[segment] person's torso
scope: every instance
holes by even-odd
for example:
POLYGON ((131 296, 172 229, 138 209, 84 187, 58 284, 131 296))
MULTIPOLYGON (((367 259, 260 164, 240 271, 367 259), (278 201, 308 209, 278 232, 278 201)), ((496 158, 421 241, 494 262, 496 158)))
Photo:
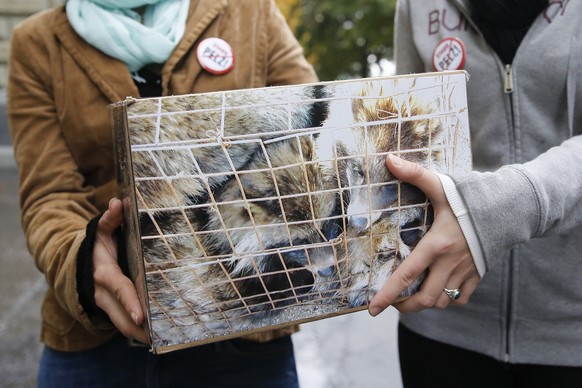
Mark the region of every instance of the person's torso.
MULTIPOLYGON (((54 112, 49 112, 58 122, 58 127, 84 180, 84 185, 95 189, 93 201, 97 209, 105 210, 110 199, 119 194, 115 182, 113 136, 109 105, 129 97, 140 97, 137 87, 125 64, 102 53, 87 44, 75 33, 67 19, 64 8, 60 7, 33 16, 22 24, 19 32, 31 39, 30 44, 34 46, 29 52, 37 53, 30 59, 38 73, 31 75, 39 78, 53 100, 54 112)), ((271 0, 260 1, 248 0, 235 2, 211 0, 200 0, 192 3, 184 36, 161 70, 163 95, 174 95, 270 86, 269 62, 273 51, 282 47, 295 47, 284 34, 273 37, 268 18, 275 13, 271 0), (197 44, 211 37, 219 37, 231 46, 235 59, 234 68, 225 74, 214 74, 203 69, 196 51, 197 44)), ((64 350, 93 347, 104 340, 90 335, 59 306, 53 294, 48 292, 43 309, 43 339, 50 346, 64 350), (47 324, 47 317, 57 321, 57 325, 47 324)), ((306 62, 295 62, 287 68, 278 69, 277 80, 290 83, 304 83, 318 81, 312 69, 306 62)), ((261 341, 296 331, 296 326, 253 335, 253 339, 261 341)))
MULTIPOLYGON (((111 126, 108 105, 129 97, 140 97, 138 90, 124 63, 103 54, 87 44, 75 33, 67 20, 64 9, 60 8, 44 14, 42 24, 46 24, 43 41, 36 43, 43 47, 38 58, 30 58, 46 63, 50 77, 45 84, 52 92, 62 133, 88 185, 98 186, 113 179, 113 155, 111 126)), ((269 12, 265 9, 268 2, 256 2, 256 6, 232 5, 225 1, 201 0, 192 4, 185 35, 162 69, 161 78, 164 96, 269 86, 267 80, 269 53, 269 33, 265 18, 269 12), (214 74, 203 69, 195 49, 199 43, 209 37, 218 37, 226 41, 232 48, 235 60, 232 70, 224 74, 214 74)), ((316 78, 303 74, 286 77, 297 82, 314 82, 316 78)))
MULTIPOLYGON (((506 164, 527 162, 572 136, 582 134, 582 72, 579 65, 582 61, 582 26, 579 21, 582 14, 582 3, 572 1, 550 2, 548 7, 535 21, 521 43, 511 64, 502 63, 470 20, 466 0, 408 0, 414 43, 427 71, 435 71, 432 64, 435 47, 444 39, 452 37, 460 39, 466 48, 464 69, 469 73, 468 90, 469 119, 474 166, 477 170, 492 171, 506 164)), ((430 310, 400 318, 407 326, 430 337, 480 352, 504 361, 582 366, 580 351, 582 339, 576 337, 582 312, 582 289, 579 280, 582 276, 580 230, 567 234, 532 240, 515 248, 501 260, 503 264, 491 269, 485 276, 467 306, 440 311, 430 310)), ((405 74, 408 69, 397 69, 405 74)))

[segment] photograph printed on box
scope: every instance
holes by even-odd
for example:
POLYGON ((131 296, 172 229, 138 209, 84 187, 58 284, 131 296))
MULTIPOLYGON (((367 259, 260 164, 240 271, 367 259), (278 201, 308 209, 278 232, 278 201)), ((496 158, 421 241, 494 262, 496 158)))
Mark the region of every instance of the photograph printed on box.
MULTIPOLYGON (((130 265, 146 309, 153 351, 162 352, 294 323, 311 321, 363 309, 431 226, 432 209, 424 194, 413 186, 396 181, 384 162, 390 153, 438 172, 457 176, 470 170, 470 147, 465 90, 466 72, 451 72, 398 77, 376 78, 146 99, 128 100, 112 109, 123 109, 124 118, 116 124, 119 169, 125 198, 127 255, 139 259, 130 265)), ((422 276, 400 295, 404 299, 420 289, 422 276)))

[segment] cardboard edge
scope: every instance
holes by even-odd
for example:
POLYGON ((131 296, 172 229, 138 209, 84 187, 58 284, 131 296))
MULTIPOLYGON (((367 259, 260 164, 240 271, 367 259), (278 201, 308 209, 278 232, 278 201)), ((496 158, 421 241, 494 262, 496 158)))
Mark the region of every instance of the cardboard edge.
MULTIPOLYGON (((232 333, 201 340, 171 345, 151 346, 151 352, 155 354, 161 354, 173 351, 221 341, 230 339, 243 337, 246 335, 307 323, 343 315, 354 312, 365 310, 368 306, 364 305, 318 316, 292 321, 285 322, 280 324, 232 333)), ((431 77, 450 78, 462 77, 465 83, 470 79, 469 74, 463 70, 457 70, 453 71, 449 71, 426 73, 413 73, 402 75, 373 77, 366 80, 406 79, 413 79, 431 77)), ((363 80, 344 80, 309 83, 298 85, 272 86, 268 89, 280 89, 314 85, 331 84, 339 84, 349 82, 358 82, 363 80)), ((127 113, 127 106, 138 100, 130 98, 111 105, 115 108, 120 108, 124 109, 124 132, 127 136, 128 127, 127 122, 128 118, 127 113)), ((140 295, 140 299, 144 304, 148 317, 148 321, 151 328, 148 293, 146 284, 141 284, 140 287, 144 296, 140 295)), ((181 97, 194 96, 201 94, 220 94, 232 92, 238 92, 241 90, 227 90, 205 93, 193 93, 180 96, 181 97)), ((166 98, 174 98, 178 96, 166 96, 164 97, 140 98, 139 101, 146 100, 155 100, 159 102, 166 98)), ((141 269, 145 275, 145 269, 140 249, 138 257, 141 263, 141 269)), ((145 276, 135 278, 134 280, 145 283, 145 276)), ((135 205, 135 187, 130 184, 130 188, 133 193, 135 205)), ((408 297, 401 297, 395 303, 405 300, 408 297)), ((127 157, 131 160, 131 149, 129 149, 127 157)), ((130 147, 128 138, 126 140, 128 147, 130 147)), ((133 171, 131 171, 132 178, 131 182, 133 183, 133 171)), ((137 222, 136 227, 139 232, 139 226, 137 222)), ((153 334, 148 330, 150 336, 153 334)), ((141 243, 137 245, 141 248, 141 243)))
POLYGON ((351 313, 365 310, 369 307, 366 305, 348 309, 343 309, 340 311, 317 316, 318 317, 307 318, 299 320, 286 322, 280 324, 268 326, 267 328, 259 328, 220 336, 198 341, 168 346, 161 346, 153 348, 152 351, 155 354, 163 354, 173 351, 209 344, 231 339, 240 338, 252 334, 264 332, 267 330, 274 330, 302 324, 316 322, 320 320, 341 316, 351 313))
POLYGON ((122 225, 122 230, 125 243, 125 250, 130 278, 135 285, 142 309, 145 314, 144 328, 147 334, 151 337, 151 318, 148 294, 145 278, 145 266, 143 259, 141 240, 139 234, 139 217, 137 211, 137 197, 135 189, 133 170, 133 163, 131 155, 131 147, 129 139, 129 132, 127 108, 136 100, 128 96, 126 100, 115 103, 109 105, 113 134, 113 144, 115 157, 115 168, 119 199, 122 201, 124 217, 124 221, 122 225))

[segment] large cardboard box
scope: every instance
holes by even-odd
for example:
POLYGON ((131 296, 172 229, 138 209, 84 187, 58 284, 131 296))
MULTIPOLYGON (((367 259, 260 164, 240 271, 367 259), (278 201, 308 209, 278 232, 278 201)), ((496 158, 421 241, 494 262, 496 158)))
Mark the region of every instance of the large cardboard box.
MULTIPOLYGON (((117 155, 118 180, 124 205, 126 248, 130 271, 143 304, 153 351, 158 353, 363 309, 431 225, 432 214, 430 204, 419 190, 396 181, 386 168, 385 159, 389 152, 444 174, 459 175, 469 171, 471 160, 464 71, 413 75, 143 99, 128 99, 112 106, 117 155)), ((401 295, 405 298, 419 289, 422 277, 401 295)))

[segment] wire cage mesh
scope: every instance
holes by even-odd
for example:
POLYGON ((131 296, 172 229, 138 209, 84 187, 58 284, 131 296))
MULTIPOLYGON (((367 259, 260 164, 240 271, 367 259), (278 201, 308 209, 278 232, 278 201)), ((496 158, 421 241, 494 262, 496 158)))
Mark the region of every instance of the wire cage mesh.
MULTIPOLYGON (((362 310, 430 227, 432 216, 431 204, 418 189, 395 180, 386 167, 384 158, 391 153, 443 174, 460 175, 470 170, 470 153, 464 71, 243 90, 147 99, 129 99, 112 106, 117 154, 118 179, 124 201, 126 248, 131 272, 146 311, 153 351, 162 352, 286 325, 362 310)), ((416 292, 422 283, 422 276, 401 294, 402 299, 416 292)))

